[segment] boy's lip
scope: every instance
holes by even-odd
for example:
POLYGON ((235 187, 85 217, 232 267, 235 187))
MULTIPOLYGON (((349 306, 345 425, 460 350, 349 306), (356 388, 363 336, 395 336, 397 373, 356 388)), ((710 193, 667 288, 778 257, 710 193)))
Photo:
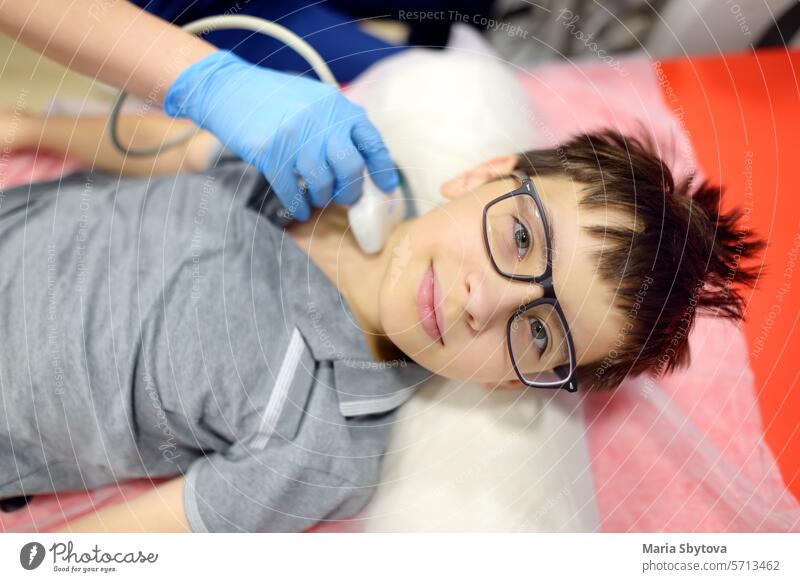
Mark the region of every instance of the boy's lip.
POLYGON ((443 303, 443 299, 441 291, 441 287, 432 262, 431 263, 431 270, 433 273, 433 303, 434 313, 442 345, 444 345, 444 339, 443 339, 445 327, 443 303))
POLYGON ((436 307, 440 294, 439 285, 431 262, 425 272, 424 272, 417 291, 416 300, 418 314, 420 318, 421 325, 426 334, 434 340, 444 344, 442 336, 443 323, 441 315, 441 309, 437 310, 436 307))

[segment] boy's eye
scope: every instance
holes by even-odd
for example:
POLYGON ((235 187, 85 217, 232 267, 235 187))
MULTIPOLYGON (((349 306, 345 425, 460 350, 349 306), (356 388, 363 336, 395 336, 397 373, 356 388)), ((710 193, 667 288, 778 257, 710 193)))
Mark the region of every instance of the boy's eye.
POLYGON ((515 218, 514 221, 514 230, 513 234, 514 238, 514 245, 517 251, 518 259, 521 260, 525 257, 529 249, 531 242, 531 235, 525 225, 515 218))
POLYGON ((548 343, 548 336, 546 328, 540 319, 536 318, 529 318, 529 323, 533 345, 534 344, 539 352, 539 356, 541 357, 547 349, 548 343))

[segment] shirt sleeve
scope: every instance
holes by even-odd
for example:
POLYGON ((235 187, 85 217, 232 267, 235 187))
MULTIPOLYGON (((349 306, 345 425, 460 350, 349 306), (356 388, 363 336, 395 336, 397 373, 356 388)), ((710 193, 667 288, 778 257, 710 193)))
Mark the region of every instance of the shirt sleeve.
POLYGON ((192 532, 301 532, 323 521, 344 519, 357 513, 366 503, 374 488, 353 485, 347 478, 330 472, 309 458, 309 454, 287 441, 275 441, 261 451, 238 443, 227 451, 214 453, 200 458, 190 466, 185 476, 184 507, 192 532))

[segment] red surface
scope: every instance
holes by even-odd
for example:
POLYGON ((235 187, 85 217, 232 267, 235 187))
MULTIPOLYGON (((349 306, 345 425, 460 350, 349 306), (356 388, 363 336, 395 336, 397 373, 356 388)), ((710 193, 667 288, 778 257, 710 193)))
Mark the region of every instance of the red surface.
POLYGON ((750 226, 769 242, 763 258, 764 271, 758 287, 749 298, 745 326, 757 394, 765 430, 765 437, 777 460, 785 482, 796 498, 800 496, 800 324, 800 192, 800 53, 777 50, 745 54, 675 60, 662 63, 665 80, 661 85, 665 100, 688 132, 702 170, 712 181, 727 186, 725 205, 737 204, 750 207, 750 226), (749 169, 752 173, 752 185, 747 183, 749 169))

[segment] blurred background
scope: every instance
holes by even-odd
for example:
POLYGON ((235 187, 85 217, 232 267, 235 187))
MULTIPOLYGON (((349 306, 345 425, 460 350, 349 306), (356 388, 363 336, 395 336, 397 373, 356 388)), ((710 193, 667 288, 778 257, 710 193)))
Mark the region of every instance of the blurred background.
MULTIPOLYGON (((298 1, 138 0, 134 3, 174 23, 182 24, 210 14, 253 14, 277 21, 308 39, 329 61, 339 80, 349 81, 370 64, 408 46, 446 47, 455 25, 465 25, 480 31, 502 58, 522 67, 549 61, 588 58, 603 50, 603 54, 619 56, 638 53, 657 58, 674 56, 731 53, 778 46, 800 47, 800 3, 796 0, 536 0, 497 0, 382 2, 379 6, 365 1, 330 0, 320 3, 298 1)), ((6 35, 0 35, 0 57, 3 80, 22 79, 31 92, 29 107, 44 107, 57 97, 109 99, 112 92, 24 48, 6 35)), ((227 47, 254 62, 280 69, 306 68, 291 52, 273 41, 238 31, 213 32, 208 38, 217 45, 227 47)), ((12 106, 16 93, 11 82, 0 88, 0 105, 12 106)))

